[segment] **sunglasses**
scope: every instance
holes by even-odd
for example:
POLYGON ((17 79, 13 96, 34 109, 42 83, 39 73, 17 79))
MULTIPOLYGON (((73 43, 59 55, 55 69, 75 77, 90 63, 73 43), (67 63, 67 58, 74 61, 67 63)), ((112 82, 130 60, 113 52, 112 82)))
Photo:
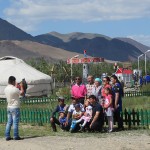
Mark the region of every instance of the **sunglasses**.
POLYGON ((103 80, 103 82, 106 82, 108 80, 103 80))
POLYGON ((76 80, 82 80, 80 78, 76 78, 76 80))

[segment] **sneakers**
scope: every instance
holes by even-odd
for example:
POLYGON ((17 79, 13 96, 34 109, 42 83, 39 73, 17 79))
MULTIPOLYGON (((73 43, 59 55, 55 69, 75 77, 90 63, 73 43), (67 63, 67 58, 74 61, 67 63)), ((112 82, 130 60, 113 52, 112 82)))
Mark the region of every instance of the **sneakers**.
MULTIPOLYGON (((18 137, 14 138, 15 141, 16 140, 23 140, 23 138, 19 137, 18 137)), ((13 139, 13 138, 9 137, 8 138, 7 136, 6 141, 14 140, 13 139)))
POLYGON ((107 131, 109 132, 107 133, 110 133, 114 131, 111 129, 107 131))
POLYGON ((84 132, 84 128, 81 124, 79 132, 84 132))
POLYGON ((22 140, 24 139, 20 137, 16 137, 16 138, 13 139, 15 140, 22 140))
POLYGON ((13 138, 9 137, 7 137, 6 140, 7 141, 13 140, 13 138))

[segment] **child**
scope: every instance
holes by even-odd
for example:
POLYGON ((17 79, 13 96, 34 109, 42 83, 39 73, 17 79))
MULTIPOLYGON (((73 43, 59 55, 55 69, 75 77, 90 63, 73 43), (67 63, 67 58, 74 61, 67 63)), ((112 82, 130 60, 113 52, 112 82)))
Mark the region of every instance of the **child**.
POLYGON ((102 105, 105 111, 106 117, 107 115, 108 123, 109 127, 108 132, 112 132, 113 130, 113 114, 112 99, 112 94, 110 93, 112 93, 110 88, 105 88, 105 94, 106 94, 104 102, 102 105))
POLYGON ((74 130, 76 126, 76 120, 79 120, 81 118, 82 114, 81 107, 80 109, 80 104, 76 103, 78 104, 75 104, 74 108, 75 106, 75 109, 72 114, 72 121, 70 129, 71 132, 74 131, 74 130))
POLYGON ((58 100, 58 104, 55 109, 52 113, 50 120, 51 125, 54 132, 58 131, 57 130, 56 128, 56 124, 59 125, 60 125, 59 119, 55 117, 57 112, 58 113, 60 114, 60 112, 64 111, 65 112, 66 111, 68 106, 65 104, 64 99, 63 97, 59 97, 58 100))
POLYGON ((85 111, 84 116, 83 116, 78 120, 75 122, 77 123, 81 122, 83 120, 84 121, 82 125, 81 126, 80 132, 81 131, 83 131, 85 126, 88 121, 89 123, 92 117, 92 106, 90 106, 90 103, 88 99, 85 101, 85 111))
POLYGON ((66 119, 67 119, 65 111, 60 111, 59 114, 59 121, 61 129, 64 129, 65 127, 66 119))

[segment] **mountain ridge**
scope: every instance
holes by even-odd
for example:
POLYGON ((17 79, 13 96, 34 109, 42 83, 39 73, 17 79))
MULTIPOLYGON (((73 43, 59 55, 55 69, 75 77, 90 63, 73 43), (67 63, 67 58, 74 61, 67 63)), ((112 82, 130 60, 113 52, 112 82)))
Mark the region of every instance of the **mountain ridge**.
POLYGON ((7 54, 16 54, 16 56, 20 57, 25 58, 29 56, 33 56, 40 57, 38 56, 45 57, 49 56, 48 57, 56 59, 64 59, 75 56, 73 55, 75 54, 79 54, 83 56, 83 50, 87 49, 87 53, 89 56, 98 57, 104 57, 105 59, 117 61, 126 61, 137 60, 137 57, 143 53, 148 49, 150 49, 150 47, 144 45, 134 40, 128 38, 116 37, 118 38, 113 38, 100 34, 94 33, 90 33, 74 32, 66 34, 62 34, 57 32, 51 32, 44 34, 33 36, 23 31, 17 27, 6 21, 0 18, 0 51, 1 55, 5 56, 7 54), (13 41, 20 41, 19 45, 18 46, 16 42, 13 41), (24 42, 24 41, 28 41, 29 42, 24 42))

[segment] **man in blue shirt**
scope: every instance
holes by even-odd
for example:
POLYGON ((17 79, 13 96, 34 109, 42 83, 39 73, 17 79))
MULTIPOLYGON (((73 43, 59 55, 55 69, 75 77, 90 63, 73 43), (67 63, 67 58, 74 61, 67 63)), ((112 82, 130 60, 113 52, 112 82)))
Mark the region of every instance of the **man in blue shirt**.
POLYGON ((123 124, 123 120, 121 116, 122 108, 122 103, 123 89, 120 82, 119 81, 117 77, 118 76, 112 75, 111 77, 111 81, 113 85, 112 88, 113 97, 114 111, 115 109, 114 113, 114 117, 118 123, 118 130, 122 130, 124 129, 123 124))
POLYGON ((59 97, 58 99, 58 103, 59 103, 56 107, 52 113, 50 120, 51 125, 54 132, 58 131, 57 130, 56 127, 56 123, 58 125, 60 125, 60 124, 59 120, 55 117, 56 113, 65 112, 66 112, 67 106, 64 102, 64 98, 63 97, 59 97))

